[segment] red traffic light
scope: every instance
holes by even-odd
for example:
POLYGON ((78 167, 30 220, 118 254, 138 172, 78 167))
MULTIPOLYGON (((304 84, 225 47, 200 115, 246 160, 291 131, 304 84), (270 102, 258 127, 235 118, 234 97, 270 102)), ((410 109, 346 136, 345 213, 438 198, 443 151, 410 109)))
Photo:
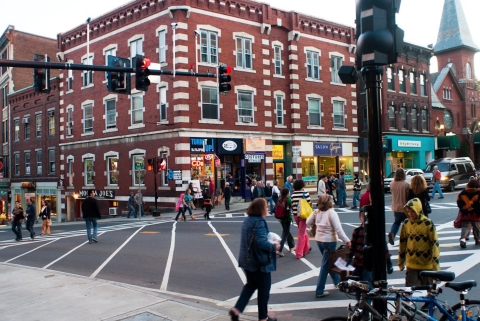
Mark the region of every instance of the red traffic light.
POLYGON ((149 58, 143 58, 141 62, 140 68, 141 67, 142 69, 146 69, 150 66, 151 62, 149 58))
POLYGON ((160 171, 165 170, 167 163, 166 164, 166 159, 162 158, 158 159, 158 164, 157 162, 158 166, 158 171, 160 171))
POLYGON ((218 67, 219 74, 230 74, 231 72, 231 67, 229 66, 219 66, 219 69, 218 67))

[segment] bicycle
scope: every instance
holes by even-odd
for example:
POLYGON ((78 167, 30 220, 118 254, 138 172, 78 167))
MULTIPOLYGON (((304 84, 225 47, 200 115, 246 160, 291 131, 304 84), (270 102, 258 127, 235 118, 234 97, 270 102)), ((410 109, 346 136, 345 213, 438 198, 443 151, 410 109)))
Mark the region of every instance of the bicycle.
POLYGON ((431 321, 438 320, 433 317, 434 309, 436 307, 441 314, 440 321, 454 320, 480 321, 480 301, 476 300, 466 300, 465 296, 471 288, 476 286, 476 281, 450 282, 455 279, 455 273, 446 271, 422 271, 421 275, 429 277, 435 280, 433 286, 400 287, 398 288, 392 287, 386 288, 381 286, 373 289, 365 282, 360 282, 356 281, 351 278, 339 284, 339 289, 343 292, 347 292, 352 289, 358 289, 362 291, 361 298, 357 305, 348 307, 349 313, 349 317, 331 317, 323 320, 326 321, 351 320, 353 321, 369 319, 374 320, 402 321, 417 320, 427 320, 431 321), (442 292, 442 288, 437 288, 437 284, 442 281, 446 281, 445 287, 450 288, 460 293, 460 302, 450 307, 447 302, 437 301, 436 296, 442 292), (387 315, 383 315, 373 308, 368 300, 376 300, 395 301, 395 305, 394 312, 387 311, 387 315), (429 290, 429 296, 415 297, 411 296, 413 292, 419 290, 429 290), (428 305, 428 313, 416 308, 415 302, 424 303, 428 305))

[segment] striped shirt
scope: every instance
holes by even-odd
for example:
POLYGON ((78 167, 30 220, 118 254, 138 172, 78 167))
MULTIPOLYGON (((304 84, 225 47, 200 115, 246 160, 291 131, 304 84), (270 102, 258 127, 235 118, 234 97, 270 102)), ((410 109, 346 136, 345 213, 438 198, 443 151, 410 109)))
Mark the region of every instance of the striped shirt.
POLYGON ((308 192, 303 190, 298 190, 300 191, 294 191, 292 195, 290 196, 292 200, 292 213, 293 215, 297 215, 298 204, 303 197, 303 193, 305 192, 305 199, 310 203, 311 203, 310 196, 308 192))

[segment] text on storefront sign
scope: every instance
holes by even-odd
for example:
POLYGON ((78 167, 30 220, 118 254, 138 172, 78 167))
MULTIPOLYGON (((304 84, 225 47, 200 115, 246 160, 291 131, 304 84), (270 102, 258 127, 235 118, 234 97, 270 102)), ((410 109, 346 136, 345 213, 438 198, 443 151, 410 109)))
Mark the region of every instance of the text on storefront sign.
POLYGON ((420 148, 421 146, 421 141, 412 141, 402 140, 398 140, 398 147, 416 147, 420 148))
POLYGON ((246 160, 251 163, 260 163, 263 159, 264 161, 265 155, 263 154, 264 155, 260 154, 258 155, 246 154, 245 157, 246 160))

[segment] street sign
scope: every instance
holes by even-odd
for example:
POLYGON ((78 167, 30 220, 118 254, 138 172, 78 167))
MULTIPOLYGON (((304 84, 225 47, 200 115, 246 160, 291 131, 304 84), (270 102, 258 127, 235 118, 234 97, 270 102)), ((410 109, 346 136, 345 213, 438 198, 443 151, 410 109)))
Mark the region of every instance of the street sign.
POLYGON ((144 163, 135 163, 135 168, 136 170, 141 169, 145 169, 145 167, 144 163))
POLYGON ((173 179, 176 180, 182 180, 182 171, 180 170, 176 170, 174 171, 173 172, 173 179))
POLYGON ((294 157, 299 157, 300 155, 301 150, 301 146, 293 146, 292 149, 292 153, 294 157))

